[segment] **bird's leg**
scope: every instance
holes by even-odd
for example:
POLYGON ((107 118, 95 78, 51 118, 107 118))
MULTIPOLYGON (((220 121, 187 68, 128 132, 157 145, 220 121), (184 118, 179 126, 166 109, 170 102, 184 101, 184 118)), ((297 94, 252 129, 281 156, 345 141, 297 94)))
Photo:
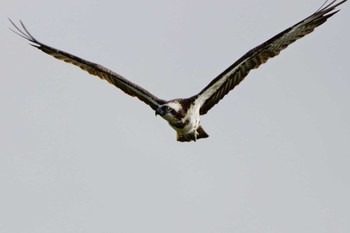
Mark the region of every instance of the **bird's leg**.
POLYGON ((193 133, 193 139, 195 143, 197 139, 197 136, 200 134, 195 130, 193 133))

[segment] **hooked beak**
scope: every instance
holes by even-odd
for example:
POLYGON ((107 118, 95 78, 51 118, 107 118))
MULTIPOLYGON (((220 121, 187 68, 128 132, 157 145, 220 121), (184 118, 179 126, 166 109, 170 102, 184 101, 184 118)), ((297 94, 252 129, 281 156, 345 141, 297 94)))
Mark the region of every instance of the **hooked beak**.
POLYGON ((161 109, 163 108, 159 107, 158 107, 155 112, 155 116, 159 115, 162 116, 165 114, 165 111, 161 109))

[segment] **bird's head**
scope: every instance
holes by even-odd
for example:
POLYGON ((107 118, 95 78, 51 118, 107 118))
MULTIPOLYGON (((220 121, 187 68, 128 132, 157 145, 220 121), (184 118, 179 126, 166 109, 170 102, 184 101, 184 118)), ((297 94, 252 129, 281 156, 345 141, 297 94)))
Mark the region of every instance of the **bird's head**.
POLYGON ((156 109, 155 114, 156 116, 159 115, 163 117, 165 119, 169 121, 173 120, 175 118, 180 119, 182 118, 184 114, 182 105, 177 101, 170 101, 166 103, 162 105, 161 105, 156 109))
POLYGON ((156 117, 158 115, 163 116, 170 113, 173 109, 169 106, 165 104, 160 106, 156 109, 155 113, 156 117))

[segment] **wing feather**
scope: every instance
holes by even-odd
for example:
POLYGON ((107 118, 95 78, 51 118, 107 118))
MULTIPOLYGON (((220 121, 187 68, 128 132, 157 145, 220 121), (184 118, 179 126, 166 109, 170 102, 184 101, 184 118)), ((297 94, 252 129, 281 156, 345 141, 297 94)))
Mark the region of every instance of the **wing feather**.
POLYGON ((58 59, 74 65, 80 67, 81 69, 106 81, 120 89, 127 94, 131 96, 136 97, 148 105, 155 111, 159 105, 160 105, 166 102, 163 100, 158 98, 146 90, 139 86, 131 82, 120 75, 100 65, 83 59, 71 54, 54 48, 44 44, 40 42, 32 36, 21 21, 20 21, 22 29, 17 26, 13 21, 9 19, 12 24, 16 30, 10 29, 18 35, 26 39, 31 42, 31 45, 52 56, 58 59))
POLYGON ((278 55, 285 48, 297 40, 312 32, 317 27, 324 23, 330 17, 340 10, 335 10, 335 8, 348 0, 343 0, 336 4, 334 3, 338 0, 334 0, 326 6, 325 4, 313 14, 291 27, 283 31, 267 41, 249 51, 237 61, 223 72, 211 82, 196 96, 197 102, 200 106, 200 113, 201 115, 205 114, 227 94, 245 78, 251 70, 257 68, 269 59, 278 55))

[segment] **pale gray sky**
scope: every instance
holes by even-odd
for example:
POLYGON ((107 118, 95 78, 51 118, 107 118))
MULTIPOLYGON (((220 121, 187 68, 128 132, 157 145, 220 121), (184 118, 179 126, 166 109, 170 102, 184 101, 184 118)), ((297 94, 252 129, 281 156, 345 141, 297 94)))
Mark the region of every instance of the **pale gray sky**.
POLYGON ((35 37, 43 42, 108 67, 164 99, 190 96, 198 92, 220 73, 247 51, 317 10, 323 2, 318 0, 218 1, 189 0, 167 1, 151 0, 117 1, 82 1, 4 0, 0 9, 1 66, 0 93, 1 112, 0 117, 0 233, 94 233, 133 232, 172 233, 229 233, 233 232, 334 233, 350 233, 350 104, 349 41, 350 3, 343 4, 342 11, 313 33, 292 45, 278 56, 256 70, 222 101, 202 118, 202 123, 210 138, 193 143, 178 143, 173 130, 147 106, 110 85, 70 65, 54 59, 30 46, 27 42, 7 29, 10 25, 7 16, 16 21, 21 18, 35 37))

